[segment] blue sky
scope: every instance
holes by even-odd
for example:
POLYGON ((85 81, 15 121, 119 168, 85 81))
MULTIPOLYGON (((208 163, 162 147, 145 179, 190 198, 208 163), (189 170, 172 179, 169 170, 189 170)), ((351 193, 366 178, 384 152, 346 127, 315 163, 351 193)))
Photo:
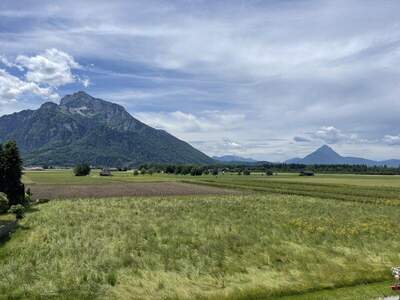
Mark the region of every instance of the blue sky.
POLYGON ((38 107, 46 101, 57 101, 66 94, 82 89, 94 96, 122 104, 134 116, 154 127, 165 129, 210 155, 233 154, 273 161, 281 161, 294 156, 302 156, 323 144, 329 144, 343 155, 358 155, 373 159, 400 158, 400 129, 398 125, 400 112, 400 32, 400 1, 340 0, 216 1, 15 1, 2 0, 0 4, 0 115, 38 107))

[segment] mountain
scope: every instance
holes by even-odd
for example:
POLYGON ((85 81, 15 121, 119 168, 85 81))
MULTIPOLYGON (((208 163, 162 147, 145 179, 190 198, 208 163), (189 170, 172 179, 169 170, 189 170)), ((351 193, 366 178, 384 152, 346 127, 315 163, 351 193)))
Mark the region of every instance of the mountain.
POLYGON ((292 164, 304 164, 308 165, 319 164, 339 164, 360 165, 375 166, 379 166, 400 167, 400 160, 395 159, 383 161, 376 161, 363 158, 355 157, 343 157, 336 152, 330 147, 325 145, 303 158, 293 158, 286 161, 285 163, 292 164))
POLYGON ((44 103, 38 110, 26 110, 13 114, 0 117, 0 142, 11 139, 16 141, 20 149, 26 165, 36 165, 45 164, 63 166, 68 166, 83 162, 98 166, 111 166, 134 165, 145 163, 214 163, 212 159, 187 143, 176 138, 165 131, 155 129, 141 122, 130 115, 122 106, 93 97, 83 92, 78 92, 61 99, 60 105, 50 102, 44 103))
POLYGON ((320 148, 303 158, 302 163, 307 164, 339 164, 343 163, 343 157, 342 157, 331 148, 329 146, 325 145, 320 148))
POLYGON ((220 162, 229 163, 235 162, 248 163, 255 163, 258 161, 251 158, 246 158, 238 156, 232 155, 225 155, 223 156, 213 156, 212 158, 220 162))

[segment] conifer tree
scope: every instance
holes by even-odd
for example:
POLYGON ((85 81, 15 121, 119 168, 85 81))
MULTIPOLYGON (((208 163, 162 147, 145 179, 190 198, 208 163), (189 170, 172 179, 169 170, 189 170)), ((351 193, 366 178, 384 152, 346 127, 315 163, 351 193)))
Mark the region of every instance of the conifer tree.
POLYGON ((22 162, 16 142, 12 141, 7 141, 3 146, 3 158, 4 184, 4 192, 7 194, 10 205, 20 204, 24 202, 24 187, 21 181, 22 173, 22 162))
POLYGON ((0 145, 0 192, 4 192, 5 185, 4 182, 4 163, 3 148, 1 143, 0 145))

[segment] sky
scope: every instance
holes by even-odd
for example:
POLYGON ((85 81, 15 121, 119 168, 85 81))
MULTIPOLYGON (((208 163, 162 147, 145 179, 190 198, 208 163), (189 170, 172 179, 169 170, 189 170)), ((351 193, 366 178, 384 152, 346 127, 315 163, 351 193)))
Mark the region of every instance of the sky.
POLYGON ((400 157, 400 1, 342 0, 199 1, 120 1, 87 1, 1 0, 0 5, 0 116, 25 109, 36 109, 46 101, 58 102, 62 96, 81 90, 95 97, 121 104, 135 117, 151 126, 165 130, 210 155, 232 154, 261 160, 282 161, 292 157, 302 157, 323 144, 328 144, 341 154, 381 160, 400 157))

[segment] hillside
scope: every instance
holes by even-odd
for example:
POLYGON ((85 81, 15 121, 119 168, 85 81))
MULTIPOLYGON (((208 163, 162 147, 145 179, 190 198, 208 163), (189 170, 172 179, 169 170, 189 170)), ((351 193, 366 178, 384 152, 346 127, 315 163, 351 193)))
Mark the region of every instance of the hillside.
POLYGON ((393 159, 389 160, 381 161, 376 161, 358 157, 345 157, 340 155, 336 152, 330 147, 326 145, 324 145, 308 155, 303 158, 293 158, 286 161, 286 163, 291 164, 304 164, 308 165, 323 164, 340 164, 357 165, 378 166, 399 167, 400 165, 400 160, 393 159))
POLYGON ((258 161, 251 158, 247 158, 233 155, 225 155, 223 156, 213 156, 212 158, 220 162, 227 163, 239 163, 237 162, 244 163, 255 163, 258 161))
POLYGON ((46 164, 62 166, 71 165, 83 161, 98 166, 111 166, 134 165, 142 163, 213 163, 212 159, 187 143, 178 139, 165 131, 152 128, 132 117, 122 106, 93 97, 83 92, 77 92, 62 99, 59 105, 51 102, 45 103, 37 110, 27 110, 4 116, 0 118, 0 142, 11 139, 15 140, 20 148, 26 165, 35 165, 46 164))

